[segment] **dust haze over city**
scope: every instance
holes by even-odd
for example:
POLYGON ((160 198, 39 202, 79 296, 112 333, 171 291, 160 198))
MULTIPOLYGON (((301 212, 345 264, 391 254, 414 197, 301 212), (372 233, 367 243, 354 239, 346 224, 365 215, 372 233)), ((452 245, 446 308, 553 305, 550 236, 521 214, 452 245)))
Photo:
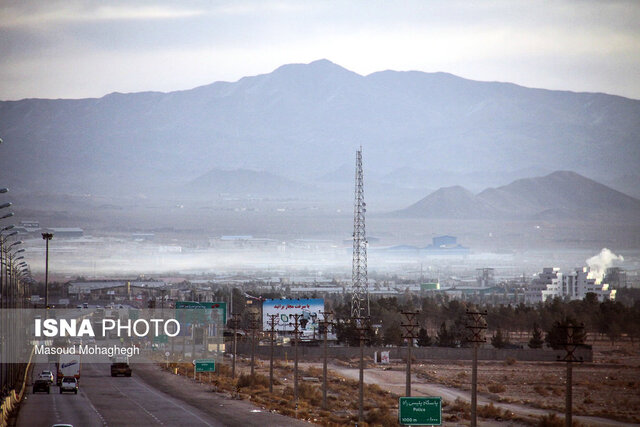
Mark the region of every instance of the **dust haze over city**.
MULTIPOLYGON (((573 269, 605 247, 625 256, 625 268, 637 269, 640 229, 639 175, 638 31, 632 23, 639 10, 631 1, 577 8, 567 1, 544 8, 500 3, 479 7, 460 1, 455 9, 440 3, 372 7, 364 15, 358 2, 305 5, 289 2, 199 4, 162 2, 152 6, 130 2, 101 6, 89 2, 50 4, 28 2, 3 6, 2 81, 0 116, 3 185, 10 188, 16 218, 44 228, 81 228, 82 238, 61 239, 51 250, 58 273, 98 277, 124 271, 145 273, 302 270, 330 276, 350 271, 356 149, 362 146, 371 270, 405 274, 411 270, 446 276, 451 268, 498 267, 508 275, 533 274, 548 263, 573 269), (453 255, 425 250, 436 236, 454 236, 465 250, 453 255)), ((35 275, 44 269, 39 241, 27 253, 35 275)))
POLYGON ((144 368, 110 358, 112 379, 100 364, 84 360, 82 387, 78 360, 72 377, 77 402, 58 396, 36 396, 36 368, 43 368, 38 384, 49 393, 55 369, 62 396, 63 358, 6 361, 24 327, 0 332, 0 425, 11 412, 15 425, 46 425, 71 419, 75 425, 129 425, 140 417, 140 424, 302 425, 300 420, 326 425, 391 425, 404 422, 401 399, 412 394, 442 398, 439 417, 448 425, 515 425, 555 425, 562 413, 570 426, 572 413, 584 425, 617 425, 640 422, 640 397, 628 392, 640 384, 637 346, 640 317, 640 3, 631 0, 530 2, 525 0, 400 2, 256 0, 220 1, 50 1, 0 1, 0 312, 3 325, 18 325, 9 309, 66 308, 71 318, 129 320, 142 308, 178 317, 179 308, 206 308, 219 314, 210 329, 193 320, 179 339, 166 333, 147 342, 101 337, 117 347, 132 344, 143 352, 144 368), (327 345, 331 354, 332 411, 327 411, 327 345), (296 310, 307 305, 306 334, 299 334, 296 310), (277 332, 274 322, 278 314, 296 320, 277 332), (209 378, 195 377, 199 359, 206 362, 209 378), (476 398, 480 350, 480 407, 476 398), (34 386, 28 400, 21 400, 27 385, 34 386), (303 364, 298 367, 298 343, 303 347, 303 364), (276 384, 273 377, 274 346, 277 354, 276 384), (321 344, 324 363, 320 387, 321 344), (299 368, 304 386, 298 391, 299 368))

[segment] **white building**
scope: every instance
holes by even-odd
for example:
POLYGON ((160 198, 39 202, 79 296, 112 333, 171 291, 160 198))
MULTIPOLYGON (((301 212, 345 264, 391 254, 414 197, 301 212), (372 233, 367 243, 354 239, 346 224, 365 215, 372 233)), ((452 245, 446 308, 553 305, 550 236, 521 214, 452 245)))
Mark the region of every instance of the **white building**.
POLYGON ((616 291, 610 288, 608 284, 599 283, 595 278, 589 278, 589 271, 588 267, 584 267, 567 274, 562 274, 558 268, 544 268, 542 273, 539 274, 527 288, 525 292, 525 302, 533 304, 557 297, 572 300, 579 300, 584 299, 588 292, 596 295, 599 301, 614 300, 616 291))

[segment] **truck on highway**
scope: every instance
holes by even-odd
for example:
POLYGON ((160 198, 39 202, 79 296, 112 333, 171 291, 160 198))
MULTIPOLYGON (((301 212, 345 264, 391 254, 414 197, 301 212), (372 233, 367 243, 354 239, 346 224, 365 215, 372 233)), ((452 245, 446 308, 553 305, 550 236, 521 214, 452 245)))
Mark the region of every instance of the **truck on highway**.
POLYGON ((132 373, 132 369, 129 365, 129 361, 127 356, 115 356, 112 360, 111 369, 111 376, 114 377, 120 375, 130 377, 132 373))
POLYGON ((75 354, 61 354, 56 365, 57 372, 56 379, 56 384, 60 386, 64 377, 75 377, 78 382, 80 378, 80 356, 75 354))

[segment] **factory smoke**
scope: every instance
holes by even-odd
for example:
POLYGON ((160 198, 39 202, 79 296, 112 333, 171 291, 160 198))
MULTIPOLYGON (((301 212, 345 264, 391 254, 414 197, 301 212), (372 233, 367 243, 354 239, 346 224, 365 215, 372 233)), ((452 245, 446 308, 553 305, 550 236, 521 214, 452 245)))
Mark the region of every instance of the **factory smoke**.
POLYGON ((589 278, 595 278, 597 283, 601 283, 605 275, 608 268, 612 267, 614 262, 624 262, 624 256, 614 254, 612 251, 607 248, 603 248, 600 253, 586 260, 586 263, 590 269, 589 278))

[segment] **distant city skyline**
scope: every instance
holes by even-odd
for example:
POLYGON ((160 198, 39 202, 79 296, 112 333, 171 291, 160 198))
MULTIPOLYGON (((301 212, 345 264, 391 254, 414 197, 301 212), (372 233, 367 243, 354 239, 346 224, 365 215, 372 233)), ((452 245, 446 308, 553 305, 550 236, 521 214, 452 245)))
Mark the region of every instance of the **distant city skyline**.
POLYGON ((222 1, 218 2, 188 1, 59 1, 26 0, 19 2, 2 2, 0 8, 0 101, 27 98, 74 98, 99 97, 112 92, 170 91, 184 90, 218 81, 235 81, 245 76, 268 73, 283 64, 305 63, 324 58, 362 75, 387 69, 449 72, 468 79, 510 82, 529 87, 590 92, 601 92, 640 99, 640 4, 636 0, 535 2, 514 0, 479 2, 458 0, 438 1, 367 2, 363 1, 222 1))

